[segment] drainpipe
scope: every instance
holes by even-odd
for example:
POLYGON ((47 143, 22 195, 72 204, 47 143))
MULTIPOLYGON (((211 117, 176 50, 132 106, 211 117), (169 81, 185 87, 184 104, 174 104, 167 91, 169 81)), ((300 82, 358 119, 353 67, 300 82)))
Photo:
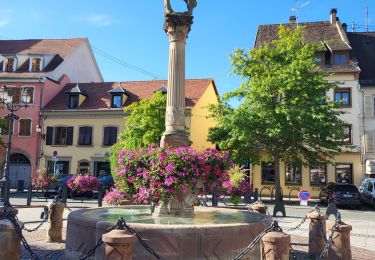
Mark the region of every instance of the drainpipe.
MULTIPOLYGON (((38 126, 42 129, 43 132, 43 122, 42 124, 43 119, 41 113, 42 109, 43 95, 44 87, 45 77, 41 77, 39 78, 40 90, 40 95, 39 110, 38 126)), ((42 139, 41 141, 42 132, 39 132, 37 136, 37 140, 36 153, 37 157, 36 163, 37 167, 40 163, 42 148, 42 139)))
POLYGON ((361 155, 362 173, 362 177, 364 177, 366 169, 365 161, 366 147, 366 142, 365 137, 366 133, 365 116, 365 94, 363 88, 361 88, 359 82, 358 85, 362 93, 362 141, 363 149, 361 149, 361 155))

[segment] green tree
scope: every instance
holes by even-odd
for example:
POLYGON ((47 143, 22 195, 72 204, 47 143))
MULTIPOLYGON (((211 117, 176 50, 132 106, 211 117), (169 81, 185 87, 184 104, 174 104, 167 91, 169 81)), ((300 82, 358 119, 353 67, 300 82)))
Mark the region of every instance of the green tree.
MULTIPOLYGON (((0 118, 0 135, 3 136, 3 133, 7 131, 6 128, 7 123, 5 118, 0 118)), ((0 136, 0 146, 4 145, 3 144, 2 138, 0 136)))
POLYGON ((307 44, 302 41, 303 28, 291 29, 280 26, 279 31, 279 39, 262 47, 245 52, 244 50, 235 50, 231 57, 233 72, 245 79, 244 83, 237 89, 225 95, 222 103, 211 107, 211 115, 218 123, 216 127, 210 129, 209 140, 219 145, 220 149, 229 150, 237 161, 248 160, 254 164, 258 164, 262 156, 266 155, 275 164, 275 173, 276 205, 274 211, 274 216, 278 212, 285 214, 280 185, 279 161, 309 165, 330 162, 343 144, 343 123, 338 117, 340 113, 337 103, 327 98, 326 92, 338 86, 325 80, 327 74, 323 73, 316 64, 315 56, 318 46, 314 44, 307 44), (237 108, 233 108, 228 104, 231 98, 237 98, 241 101, 237 108))
POLYGON ((130 115, 125 117, 125 127, 123 131, 119 136, 118 142, 112 146, 112 153, 110 157, 111 165, 116 165, 115 161, 119 150, 123 149, 130 150, 138 149, 149 146, 151 144, 159 145, 163 133, 165 129, 166 95, 160 92, 155 92, 151 99, 140 100, 140 102, 135 102, 125 108, 125 113, 130 115))

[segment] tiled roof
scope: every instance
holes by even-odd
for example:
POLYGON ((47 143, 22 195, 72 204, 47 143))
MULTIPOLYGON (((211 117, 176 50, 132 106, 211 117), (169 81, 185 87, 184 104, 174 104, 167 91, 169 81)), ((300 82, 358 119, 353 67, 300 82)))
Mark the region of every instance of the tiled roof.
MULTIPOLYGON (((141 99, 147 99, 151 98, 155 91, 163 87, 164 81, 158 80, 153 81, 141 81, 119 82, 89 83, 79 83, 79 86, 86 90, 87 97, 85 100, 77 110, 99 110, 108 109, 110 106, 110 95, 109 91, 120 86, 127 91, 128 98, 124 106, 126 106, 141 99)), ((211 83, 214 83, 213 79, 192 79, 186 80, 185 89, 185 103, 186 107, 193 107, 200 98, 211 83)), ((58 93, 46 106, 43 110, 69 110, 67 107, 67 95, 65 92, 77 86, 76 83, 70 83, 65 86, 63 90, 58 93)))
POLYGON ((348 32, 347 34, 355 56, 358 61, 361 72, 359 75, 360 86, 375 86, 375 32, 348 32))
POLYGON ((40 54, 59 54, 63 59, 84 42, 88 40, 85 38, 74 38, 72 39, 43 39, 21 40, 0 40, 0 54, 5 55, 13 55, 17 54, 21 55, 40 54))
MULTIPOLYGON (((321 21, 317 22, 299 23, 299 26, 303 26, 305 29, 303 37, 306 42, 313 43, 322 43, 322 50, 326 50, 325 49, 324 45, 326 45, 332 50, 351 50, 351 47, 348 45, 345 33, 339 24, 339 30, 336 25, 332 25, 329 21, 321 21)), ((271 24, 267 25, 259 25, 255 44, 255 48, 260 47, 266 43, 270 43, 274 40, 278 38, 278 24, 271 24)), ((291 23, 282 25, 292 28, 296 26, 296 24, 289 24, 291 23)))

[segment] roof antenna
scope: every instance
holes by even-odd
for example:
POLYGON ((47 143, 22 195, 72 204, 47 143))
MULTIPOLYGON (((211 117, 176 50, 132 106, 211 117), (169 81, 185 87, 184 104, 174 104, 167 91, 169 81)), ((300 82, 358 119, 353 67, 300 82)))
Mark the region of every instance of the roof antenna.
POLYGON ((369 32, 369 23, 368 10, 368 6, 365 6, 364 10, 365 8, 366 19, 366 23, 365 21, 366 27, 366 32, 369 32))
POLYGON ((299 9, 300 9, 305 6, 309 4, 312 1, 308 1, 300 5, 299 4, 298 0, 296 0, 296 8, 292 8, 290 9, 294 12, 296 12, 296 22, 298 27, 299 21, 299 9))

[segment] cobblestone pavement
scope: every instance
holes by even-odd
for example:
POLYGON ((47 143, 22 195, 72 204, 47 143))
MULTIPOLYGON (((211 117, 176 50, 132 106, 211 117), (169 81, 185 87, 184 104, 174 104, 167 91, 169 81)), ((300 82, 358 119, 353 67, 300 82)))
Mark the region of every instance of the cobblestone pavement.
MULTIPOLYGON (((65 240, 60 243, 47 243, 44 241, 46 230, 42 229, 31 233, 24 233, 26 239, 29 243, 32 249, 40 258, 42 260, 46 259, 57 260, 63 259, 64 252, 65 246, 65 240)), ((308 248, 308 238, 292 235, 291 238, 292 238, 291 245, 296 252, 298 259, 310 259, 307 254, 308 248)), ((352 254, 354 260, 373 260, 375 252, 355 247, 352 247, 352 254)), ((21 258, 22 260, 31 259, 29 254, 22 247, 21 258)), ((66 235, 64 227, 63 232, 63 239, 65 239, 66 235)))

